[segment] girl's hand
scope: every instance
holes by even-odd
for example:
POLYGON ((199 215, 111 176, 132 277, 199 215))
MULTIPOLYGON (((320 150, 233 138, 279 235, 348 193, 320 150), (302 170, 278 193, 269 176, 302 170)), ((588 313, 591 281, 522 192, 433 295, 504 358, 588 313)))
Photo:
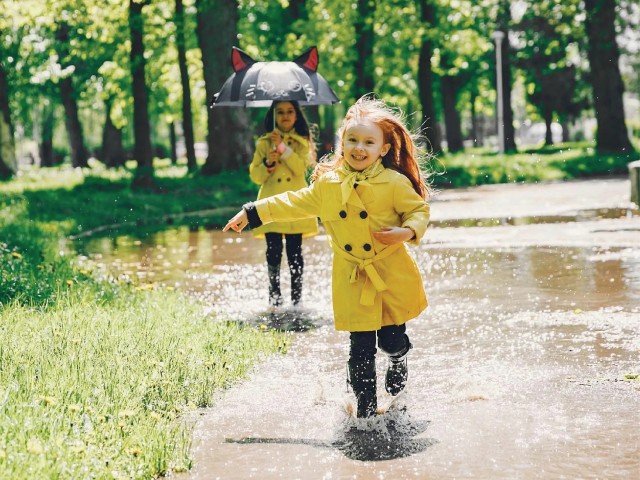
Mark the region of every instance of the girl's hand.
POLYGON ((271 138, 270 136, 272 146, 277 146, 282 142, 282 138, 278 130, 274 129, 271 134, 271 138))
POLYGON ((231 218, 223 229, 223 233, 231 229, 239 233, 247 226, 248 222, 247 214, 244 209, 239 212, 232 218, 231 218))
POLYGON ((379 231, 372 234, 377 241, 386 245, 392 245, 411 240, 416 235, 412 229, 405 227, 398 227, 382 226, 379 231))
POLYGON ((273 171, 276 167, 280 156, 278 152, 274 151, 268 153, 268 163, 267 167, 268 171, 273 171))

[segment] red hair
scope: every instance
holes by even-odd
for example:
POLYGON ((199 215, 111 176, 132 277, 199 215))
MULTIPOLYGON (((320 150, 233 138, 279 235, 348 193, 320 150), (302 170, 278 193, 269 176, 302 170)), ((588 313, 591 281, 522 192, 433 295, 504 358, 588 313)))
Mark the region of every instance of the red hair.
POLYGON ((340 128, 337 133, 337 141, 335 154, 333 160, 329 162, 322 162, 317 165, 312 177, 314 179, 318 178, 322 173, 336 169, 344 163, 343 150, 343 137, 346 129, 352 120, 366 119, 380 127, 383 133, 384 143, 388 143, 391 147, 382 160, 384 166, 402 173, 410 180, 415 191, 424 199, 428 198, 430 191, 421 171, 418 150, 416 146, 416 140, 407 127, 401 114, 393 110, 382 101, 369 96, 363 96, 348 110, 340 128))

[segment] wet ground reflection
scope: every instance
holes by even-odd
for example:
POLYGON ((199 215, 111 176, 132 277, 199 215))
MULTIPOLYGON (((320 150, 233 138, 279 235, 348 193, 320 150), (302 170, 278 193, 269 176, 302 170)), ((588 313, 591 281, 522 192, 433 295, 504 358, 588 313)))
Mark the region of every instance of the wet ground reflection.
MULTIPOLYGON (((634 214, 572 222, 527 222, 481 227, 434 225, 421 245, 412 249, 424 277, 431 308, 408 326, 415 347, 409 360, 410 378, 404 402, 407 409, 381 416, 376 425, 362 425, 344 412, 350 400, 345 383, 348 334, 332 329, 329 246, 322 235, 303 242, 305 261, 304 309, 266 310, 267 282, 263 243, 250 236, 178 229, 137 240, 129 237, 90 241, 77 247, 97 269, 146 282, 169 283, 202 299, 219 317, 247 322, 258 327, 296 332, 289 354, 268 359, 247 381, 226 391, 211 409, 195 417, 195 467, 187 478, 273 479, 280 478, 476 478, 480 479, 585 478, 627 479, 636 477, 640 469, 639 357, 640 346, 640 217, 634 214)), ((612 183, 584 186, 589 194, 600 189, 608 194, 612 183)), ((566 195, 577 203, 584 201, 559 185, 554 195, 566 195)), ((380 385, 387 365, 381 357, 377 366, 380 385)), ((283 294, 288 297, 288 270, 283 268, 283 294)), ((380 392, 379 404, 389 404, 389 396, 380 392)))

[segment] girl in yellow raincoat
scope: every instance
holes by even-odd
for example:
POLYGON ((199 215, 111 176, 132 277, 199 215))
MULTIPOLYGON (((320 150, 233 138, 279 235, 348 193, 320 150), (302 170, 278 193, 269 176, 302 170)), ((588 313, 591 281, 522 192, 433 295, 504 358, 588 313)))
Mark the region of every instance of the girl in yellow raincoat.
MULTIPOLYGON (((250 176, 253 182, 261 186, 257 199, 262 199, 291 190, 298 190, 307 186, 305 174, 310 165, 315 163, 315 149, 308 124, 297 102, 282 101, 273 103, 265 116, 264 125, 267 132, 257 140, 255 151, 250 168, 250 176)), ((302 253, 302 238, 317 234, 317 222, 314 217, 300 220, 273 223, 254 229, 253 233, 256 238, 266 238, 266 255, 269 283, 269 305, 280 306, 283 302, 280 286, 280 272, 283 249, 283 237, 285 238, 287 258, 291 281, 291 299, 294 306, 300 304, 302 296, 302 283, 304 263, 302 253)))
POLYGON ((404 242, 417 244, 426 231, 429 219, 428 188, 420 172, 415 141, 399 115, 379 100, 364 96, 350 108, 338 132, 334 161, 318 164, 309 187, 293 192, 288 192, 245 205, 224 227, 239 232, 248 224, 252 228, 275 221, 320 217, 330 238, 333 251, 332 289, 336 330, 350 331, 350 351, 348 363, 348 381, 356 396, 358 418, 375 415, 377 408, 375 357, 376 345, 388 355, 389 363, 385 378, 385 388, 393 396, 404 390, 408 377, 407 355, 412 346, 406 333, 406 322, 416 316, 428 306, 420 273, 404 242))

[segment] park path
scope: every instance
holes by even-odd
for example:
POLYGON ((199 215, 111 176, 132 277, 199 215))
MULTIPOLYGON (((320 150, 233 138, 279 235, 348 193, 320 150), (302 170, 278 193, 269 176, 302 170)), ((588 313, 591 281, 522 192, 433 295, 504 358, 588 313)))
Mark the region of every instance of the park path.
MULTIPOLYGON (((431 307, 408 326, 414 347, 410 355, 410 383, 398 409, 367 424, 344 414, 349 399, 345 383, 348 334, 333 331, 330 304, 330 250, 323 235, 305 241, 305 310, 265 312, 266 278, 263 243, 250 235, 180 229, 143 239, 96 240, 86 246, 112 271, 171 284, 201 298, 220 317, 292 331, 292 346, 288 355, 269 357, 242 383, 221 394, 213 407, 194 415, 194 470, 178 477, 186 479, 511 479, 590 478, 623 479, 640 478, 640 409, 640 360, 640 212, 629 204, 630 183, 622 178, 527 185, 496 185, 438 192, 432 203, 432 223, 422 244, 411 249, 422 271, 431 307)), ((381 378, 386 364, 380 359, 377 370, 381 378)), ((288 273, 283 267, 283 283, 287 293, 288 273)), ((390 401, 381 393, 381 404, 390 401)))
MULTIPOLYGON (((212 409, 200 412, 196 421, 194 447, 195 466, 188 479, 285 479, 536 478, 639 478, 640 382, 631 378, 640 373, 640 216, 628 203, 629 182, 615 179, 529 185, 486 186, 438 193, 432 204, 433 227, 414 253, 424 274, 431 308, 408 326, 415 346, 410 358, 411 380, 403 401, 408 410, 390 413, 367 426, 346 416, 344 406, 349 401, 344 382, 348 336, 331 328, 329 284, 323 240, 307 241, 307 308, 303 313, 282 312, 272 317, 256 308, 245 319, 278 327, 299 327, 288 355, 268 359, 246 381, 225 393, 212 409)), ((229 264, 226 276, 208 285, 215 291, 219 281, 237 285, 243 270, 229 264)), ((219 302, 218 313, 233 315, 241 306, 219 302)), ((250 306, 255 288, 237 303, 250 306)), ((250 237, 242 237, 241 248, 254 245, 250 237)), ((379 376, 383 375, 384 361, 378 361, 379 376)))

